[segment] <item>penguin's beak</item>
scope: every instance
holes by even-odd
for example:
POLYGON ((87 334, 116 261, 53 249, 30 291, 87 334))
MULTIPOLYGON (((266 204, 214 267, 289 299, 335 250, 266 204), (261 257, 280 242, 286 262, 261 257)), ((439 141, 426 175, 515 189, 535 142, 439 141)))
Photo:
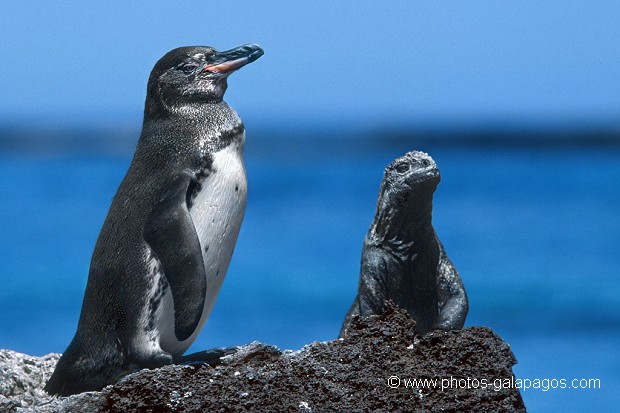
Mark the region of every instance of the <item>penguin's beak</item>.
POLYGON ((233 49, 217 53, 210 59, 211 61, 203 67, 202 72, 204 72, 227 75, 247 64, 252 62, 261 57, 264 53, 262 48, 255 44, 246 44, 233 49))

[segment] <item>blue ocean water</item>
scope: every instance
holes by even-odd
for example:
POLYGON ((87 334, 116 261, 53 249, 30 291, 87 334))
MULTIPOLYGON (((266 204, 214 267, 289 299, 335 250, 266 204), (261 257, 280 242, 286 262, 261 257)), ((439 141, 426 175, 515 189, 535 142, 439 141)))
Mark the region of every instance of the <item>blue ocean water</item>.
MULTIPOLYGON (((344 139, 336 143, 328 137, 309 143, 301 137, 249 136, 245 153, 250 189, 247 213, 227 277, 211 318, 190 351, 257 340, 294 349, 315 340, 333 340, 356 291, 362 241, 372 219, 383 167, 409 149, 427 150, 438 163, 443 179, 435 195, 434 226, 448 253, 461 274, 470 299, 470 311, 466 325, 488 325, 510 345, 518 360, 514 373, 521 378, 599 378, 601 389, 528 390, 521 392, 530 411, 561 411, 608 410, 616 401, 614 388, 620 388, 620 255, 620 148, 599 146, 463 145, 435 145, 410 139, 392 141, 344 139)), ((0 234, 0 347, 37 355, 63 351, 73 335, 78 317, 92 250, 113 195, 131 160, 131 153, 55 152, 4 150, 0 151, 0 185, 2 230, 0 234)))

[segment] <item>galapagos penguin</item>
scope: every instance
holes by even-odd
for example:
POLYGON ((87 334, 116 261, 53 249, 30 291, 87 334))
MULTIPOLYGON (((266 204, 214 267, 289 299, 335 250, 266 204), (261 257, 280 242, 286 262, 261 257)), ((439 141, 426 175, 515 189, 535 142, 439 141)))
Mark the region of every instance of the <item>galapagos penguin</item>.
POLYGON ((264 55, 258 45, 248 44, 223 52, 204 46, 180 47, 165 54, 155 65, 148 80, 143 127, 132 162, 113 200, 93 253, 77 331, 45 388, 48 393, 62 395, 97 390, 140 368, 153 368, 172 363, 188 349, 209 317, 231 259, 246 207, 247 185, 243 156, 245 136, 244 126, 238 115, 223 99, 229 74, 264 55))

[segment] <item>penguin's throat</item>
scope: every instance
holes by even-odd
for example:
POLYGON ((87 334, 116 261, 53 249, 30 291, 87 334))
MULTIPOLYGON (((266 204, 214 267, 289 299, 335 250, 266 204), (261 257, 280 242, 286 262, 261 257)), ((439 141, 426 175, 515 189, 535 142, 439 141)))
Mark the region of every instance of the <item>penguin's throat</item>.
POLYGON ((199 88, 184 91, 180 94, 171 94, 161 93, 147 101, 145 113, 152 117, 159 117, 173 114, 194 113, 209 110, 209 105, 214 104, 218 104, 222 102, 227 88, 227 80, 224 76, 207 83, 201 84, 199 88))

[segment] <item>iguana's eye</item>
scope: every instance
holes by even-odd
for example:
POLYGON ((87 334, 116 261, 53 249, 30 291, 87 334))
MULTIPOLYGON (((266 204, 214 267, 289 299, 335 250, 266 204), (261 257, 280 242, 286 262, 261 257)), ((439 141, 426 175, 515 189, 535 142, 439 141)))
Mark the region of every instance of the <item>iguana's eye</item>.
POLYGON ((409 164, 405 163, 402 163, 396 166, 396 171, 401 174, 407 172, 409 169, 409 164))

